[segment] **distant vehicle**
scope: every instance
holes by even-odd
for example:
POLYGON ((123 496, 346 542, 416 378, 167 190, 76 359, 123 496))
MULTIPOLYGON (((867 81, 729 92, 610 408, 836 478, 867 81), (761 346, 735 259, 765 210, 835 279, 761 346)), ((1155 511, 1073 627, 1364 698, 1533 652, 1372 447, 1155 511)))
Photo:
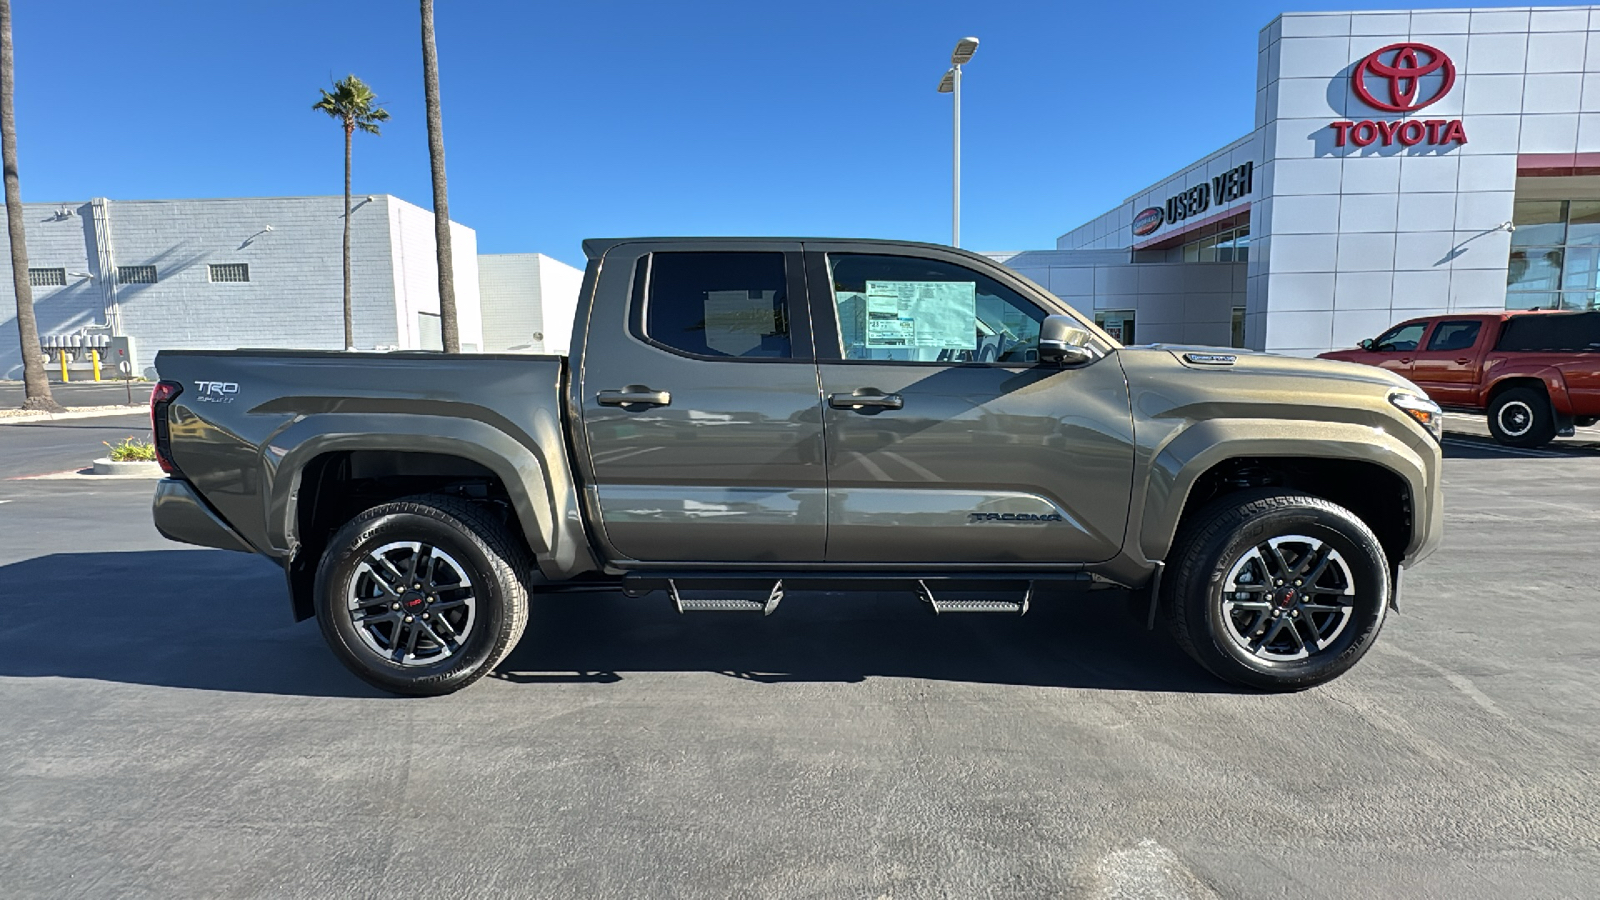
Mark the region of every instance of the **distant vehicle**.
POLYGON ((1486 414, 1490 431, 1498 442, 1513 447, 1537 447, 1600 421, 1600 312, 1529 312, 1437 315, 1405 321, 1354 349, 1321 353, 1321 358, 1379 366, 1411 380, 1444 409, 1486 414))
POLYGON ((1025 613, 1039 589, 1126 587, 1142 593, 1141 617, 1162 618, 1185 651, 1216 676, 1266 690, 1298 690, 1338 677, 1372 646, 1399 587, 1400 573, 1436 549, 1441 529, 1439 407, 1402 379, 1372 368, 1211 348, 1125 347, 1046 291, 987 258, 951 248, 901 242, 738 238, 591 240, 570 356, 264 351, 162 351, 151 404, 158 454, 169 475, 155 496, 154 522, 172 540, 263 554, 282 564, 295 617, 316 617, 333 652, 362 679, 399 694, 447 694, 490 672, 519 640, 533 596, 560 591, 666 592, 679 610, 773 612, 787 590, 914 591, 935 613, 1025 613))

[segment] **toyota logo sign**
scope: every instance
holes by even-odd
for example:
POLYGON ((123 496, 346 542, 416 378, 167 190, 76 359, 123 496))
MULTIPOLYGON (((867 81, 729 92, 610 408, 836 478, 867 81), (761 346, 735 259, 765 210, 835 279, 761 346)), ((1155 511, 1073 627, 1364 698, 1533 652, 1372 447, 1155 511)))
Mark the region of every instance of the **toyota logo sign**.
POLYGON ((1354 93, 1371 107, 1388 112, 1406 113, 1418 110, 1437 102, 1452 88, 1456 77, 1455 65, 1445 53, 1430 45, 1412 42, 1401 42, 1386 46, 1364 57, 1355 67, 1351 77, 1354 93), (1430 79, 1431 91, 1425 98, 1421 97, 1424 78, 1437 72, 1442 73, 1436 84, 1430 79), (1381 89, 1376 95, 1372 90, 1374 84, 1381 89))
POLYGON ((1164 218, 1163 211, 1160 207, 1150 207, 1137 214, 1132 221, 1132 230, 1134 235, 1139 236, 1147 235, 1158 229, 1163 223, 1164 218))

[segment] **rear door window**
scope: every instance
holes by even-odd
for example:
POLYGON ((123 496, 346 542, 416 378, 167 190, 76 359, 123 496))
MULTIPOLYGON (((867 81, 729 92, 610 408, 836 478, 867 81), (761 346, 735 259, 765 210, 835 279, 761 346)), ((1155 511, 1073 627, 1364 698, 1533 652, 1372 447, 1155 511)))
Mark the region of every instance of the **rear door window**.
POLYGON ((782 252, 660 252, 641 259, 635 277, 635 301, 643 300, 643 332, 650 341, 694 356, 718 358, 759 359, 788 359, 792 357, 785 258, 782 252))
POLYGON ((1435 329, 1428 342, 1427 349, 1431 351, 1453 351, 1471 349, 1477 341, 1482 322, 1475 320, 1441 322, 1435 329))

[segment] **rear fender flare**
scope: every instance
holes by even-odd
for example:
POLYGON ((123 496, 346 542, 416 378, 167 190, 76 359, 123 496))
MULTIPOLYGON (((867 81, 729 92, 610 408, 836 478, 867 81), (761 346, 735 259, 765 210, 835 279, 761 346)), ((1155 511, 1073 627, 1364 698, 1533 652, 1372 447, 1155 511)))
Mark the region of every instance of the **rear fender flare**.
POLYGON ((1413 506, 1413 527, 1408 555, 1418 551, 1423 526, 1435 512, 1427 507, 1433 500, 1426 487, 1439 473, 1429 471, 1431 454, 1419 452, 1411 443, 1431 440, 1423 435, 1397 435, 1384 428, 1345 422, 1308 421, 1293 423, 1297 433, 1292 437, 1283 437, 1284 420, 1219 419, 1195 423, 1177 434, 1158 451, 1150 467, 1138 523, 1130 523, 1130 534, 1138 534, 1138 550, 1146 560, 1163 560, 1170 550, 1189 494, 1199 477, 1218 464, 1232 458, 1323 458, 1352 460, 1377 465, 1398 475, 1407 486, 1413 506))
POLYGON ((557 541, 555 523, 559 521, 555 490, 546 474, 548 468, 530 448, 488 424, 468 419, 448 419, 449 434, 442 434, 440 417, 399 414, 384 415, 377 430, 372 415, 326 415, 303 417, 275 435, 263 447, 263 463, 270 486, 265 509, 267 535, 273 546, 285 553, 299 540, 296 531, 298 498, 303 471, 312 460, 327 453, 357 450, 431 453, 465 458, 492 471, 506 488, 528 544, 541 560, 550 555, 557 541), (528 487, 537 487, 542 493, 531 494, 528 487))
POLYGON ((1573 405, 1561 372, 1555 367, 1542 366, 1535 368, 1497 370, 1493 379, 1484 395, 1486 411, 1489 405, 1489 400, 1509 381, 1536 381, 1541 382, 1550 401, 1554 413, 1561 416, 1571 416, 1573 412, 1573 405))

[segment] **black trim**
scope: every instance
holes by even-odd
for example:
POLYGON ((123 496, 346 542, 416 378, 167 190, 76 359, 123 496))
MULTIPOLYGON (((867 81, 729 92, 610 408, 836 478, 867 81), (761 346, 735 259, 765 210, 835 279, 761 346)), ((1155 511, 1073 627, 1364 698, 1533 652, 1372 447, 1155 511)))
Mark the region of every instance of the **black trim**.
POLYGON ((620 580, 623 592, 632 596, 668 588, 668 581, 674 582, 680 588, 718 590, 767 589, 776 581, 783 581, 785 590, 828 591, 875 591, 894 590, 917 591, 919 583, 927 583, 946 591, 986 591, 1004 587, 1024 588, 1034 582, 1048 582, 1058 586, 1091 586, 1095 580, 1088 573, 1026 570, 992 574, 970 572, 932 573, 924 570, 883 572, 851 572, 827 571, 810 574, 779 569, 730 572, 700 569, 640 571, 627 574, 620 580))

